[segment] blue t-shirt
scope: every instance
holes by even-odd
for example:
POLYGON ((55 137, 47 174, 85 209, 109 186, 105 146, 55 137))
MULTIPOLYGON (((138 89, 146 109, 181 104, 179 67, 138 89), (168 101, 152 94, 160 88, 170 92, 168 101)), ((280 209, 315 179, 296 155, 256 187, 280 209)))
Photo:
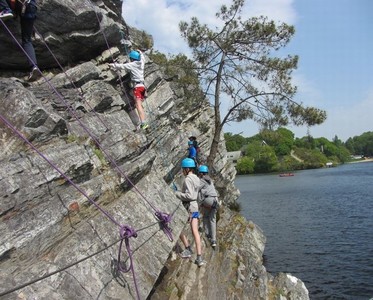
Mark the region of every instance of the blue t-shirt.
POLYGON ((189 153, 188 157, 194 159, 196 158, 197 153, 196 149, 192 146, 193 147, 189 147, 189 153))

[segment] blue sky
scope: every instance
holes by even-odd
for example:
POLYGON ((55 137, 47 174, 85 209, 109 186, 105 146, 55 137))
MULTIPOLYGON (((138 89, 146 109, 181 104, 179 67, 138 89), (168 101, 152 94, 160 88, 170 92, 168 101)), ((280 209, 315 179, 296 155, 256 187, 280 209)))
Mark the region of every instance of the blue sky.
MULTIPOLYGON (((244 17, 263 15, 277 21, 282 21, 295 26, 296 33, 289 45, 280 52, 299 55, 300 59, 297 70, 293 74, 293 81, 298 87, 297 100, 307 105, 325 109, 328 115, 326 122, 321 125, 309 128, 313 137, 325 137, 331 140, 336 134, 342 141, 367 131, 373 131, 373 44, 373 0, 246 0, 244 17)), ((135 1, 123 0, 123 17, 129 25, 145 31, 153 36, 156 49, 164 53, 189 53, 189 49, 179 33, 178 25, 180 21, 189 21, 192 16, 196 16, 201 22, 214 26, 219 26, 215 14, 222 4, 230 5, 230 0, 201 1, 193 0, 141 0, 135 1)), ((250 120, 239 123, 233 123, 225 127, 225 132, 241 133, 246 136, 258 133, 258 125, 250 120)), ((288 127, 298 138, 307 134, 307 127, 288 127)))

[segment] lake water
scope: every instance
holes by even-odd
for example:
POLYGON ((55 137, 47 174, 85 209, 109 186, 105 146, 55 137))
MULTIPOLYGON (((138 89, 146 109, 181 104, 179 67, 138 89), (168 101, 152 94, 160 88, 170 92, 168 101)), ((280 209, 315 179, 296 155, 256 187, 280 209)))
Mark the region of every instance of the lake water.
POLYGON ((301 279, 306 285, 310 293, 310 299, 373 299, 373 162, 347 164, 333 168, 301 171, 295 173, 294 177, 280 177, 276 175, 260 175, 236 176, 235 183, 242 194, 238 201, 241 205, 241 212, 247 219, 251 220, 262 228, 267 238, 264 260, 266 268, 270 273, 287 272, 301 279))

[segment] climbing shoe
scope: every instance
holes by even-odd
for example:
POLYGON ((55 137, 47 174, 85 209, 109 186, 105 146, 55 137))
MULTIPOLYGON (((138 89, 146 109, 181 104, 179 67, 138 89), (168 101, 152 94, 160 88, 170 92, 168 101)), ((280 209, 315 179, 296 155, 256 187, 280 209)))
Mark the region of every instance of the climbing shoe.
POLYGON ((192 252, 190 250, 186 249, 180 253, 181 257, 184 258, 190 258, 192 256, 192 252))
POLYGON ((214 249, 217 245, 216 241, 213 240, 211 241, 211 245, 214 249))
POLYGON ((4 9, 4 10, 0 12, 0 19, 5 20, 9 19, 14 17, 14 16, 11 10, 9 9, 4 9))
POLYGON ((144 130, 148 128, 150 126, 145 122, 144 122, 140 124, 140 128, 144 130))
POLYGON ((206 264, 206 260, 205 262, 201 257, 197 257, 196 261, 195 259, 195 265, 196 263, 198 267, 200 267, 206 264))
POLYGON ((35 65, 29 75, 27 80, 30 82, 31 82, 35 81, 41 77, 40 72, 36 66, 35 65))

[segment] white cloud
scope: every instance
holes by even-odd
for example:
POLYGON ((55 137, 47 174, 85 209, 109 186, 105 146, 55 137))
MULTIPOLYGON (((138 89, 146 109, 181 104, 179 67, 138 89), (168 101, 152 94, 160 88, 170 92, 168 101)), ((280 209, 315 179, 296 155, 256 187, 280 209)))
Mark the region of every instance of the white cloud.
POLYGON ((294 0, 252 0, 247 2, 247 7, 246 11, 252 16, 256 16, 261 15, 267 16, 271 19, 277 21, 281 21, 289 24, 293 24, 296 22, 297 18, 296 12, 293 6, 294 0))
MULTIPOLYGON (((144 30, 153 36, 155 43, 155 49, 165 53, 170 53, 174 54, 182 52, 190 53, 187 45, 181 37, 178 25, 180 21, 190 21, 191 17, 197 17, 201 23, 209 24, 209 26, 218 26, 218 21, 215 14, 223 4, 229 6, 233 2, 229 0, 203 1, 197 0, 186 0, 182 1, 178 0, 143 0, 133 1, 127 0, 123 2, 123 17, 127 24, 138 29, 144 30)), ((292 6, 294 0, 248 0, 244 8, 244 16, 251 17, 249 16, 265 15, 272 19, 287 22, 291 24, 295 22, 296 18, 295 11, 292 6)))
MULTIPOLYGON (((144 30, 153 36, 155 43, 155 49, 165 53, 190 53, 185 41, 181 38, 178 25, 180 21, 188 21, 194 16, 198 18, 201 23, 205 23, 212 27, 218 26, 218 21, 215 16, 221 5, 225 4, 229 6, 232 1, 228 0, 205 1, 195 0, 140 0, 136 1, 124 0, 123 5, 123 17, 128 25, 144 30)), ((310 79, 298 69, 293 75, 293 81, 298 87, 298 99, 308 105, 328 110, 328 118, 325 123, 310 129, 311 134, 315 137, 323 136, 330 139, 336 135, 343 140, 355 135, 359 135, 364 132, 372 130, 370 113, 373 109, 373 91, 362 101, 354 101, 351 106, 334 108, 326 107, 327 103, 324 98, 322 92, 311 79, 310 79)), ((274 20, 294 24, 298 21, 298 17, 294 7, 294 0, 247 0, 244 9, 244 17, 264 15, 274 20)), ((251 121, 239 122, 225 127, 226 131, 238 133, 243 131, 246 136, 255 135, 258 131, 258 125, 251 121)), ((299 138, 307 134, 307 127, 290 128, 299 138)))

